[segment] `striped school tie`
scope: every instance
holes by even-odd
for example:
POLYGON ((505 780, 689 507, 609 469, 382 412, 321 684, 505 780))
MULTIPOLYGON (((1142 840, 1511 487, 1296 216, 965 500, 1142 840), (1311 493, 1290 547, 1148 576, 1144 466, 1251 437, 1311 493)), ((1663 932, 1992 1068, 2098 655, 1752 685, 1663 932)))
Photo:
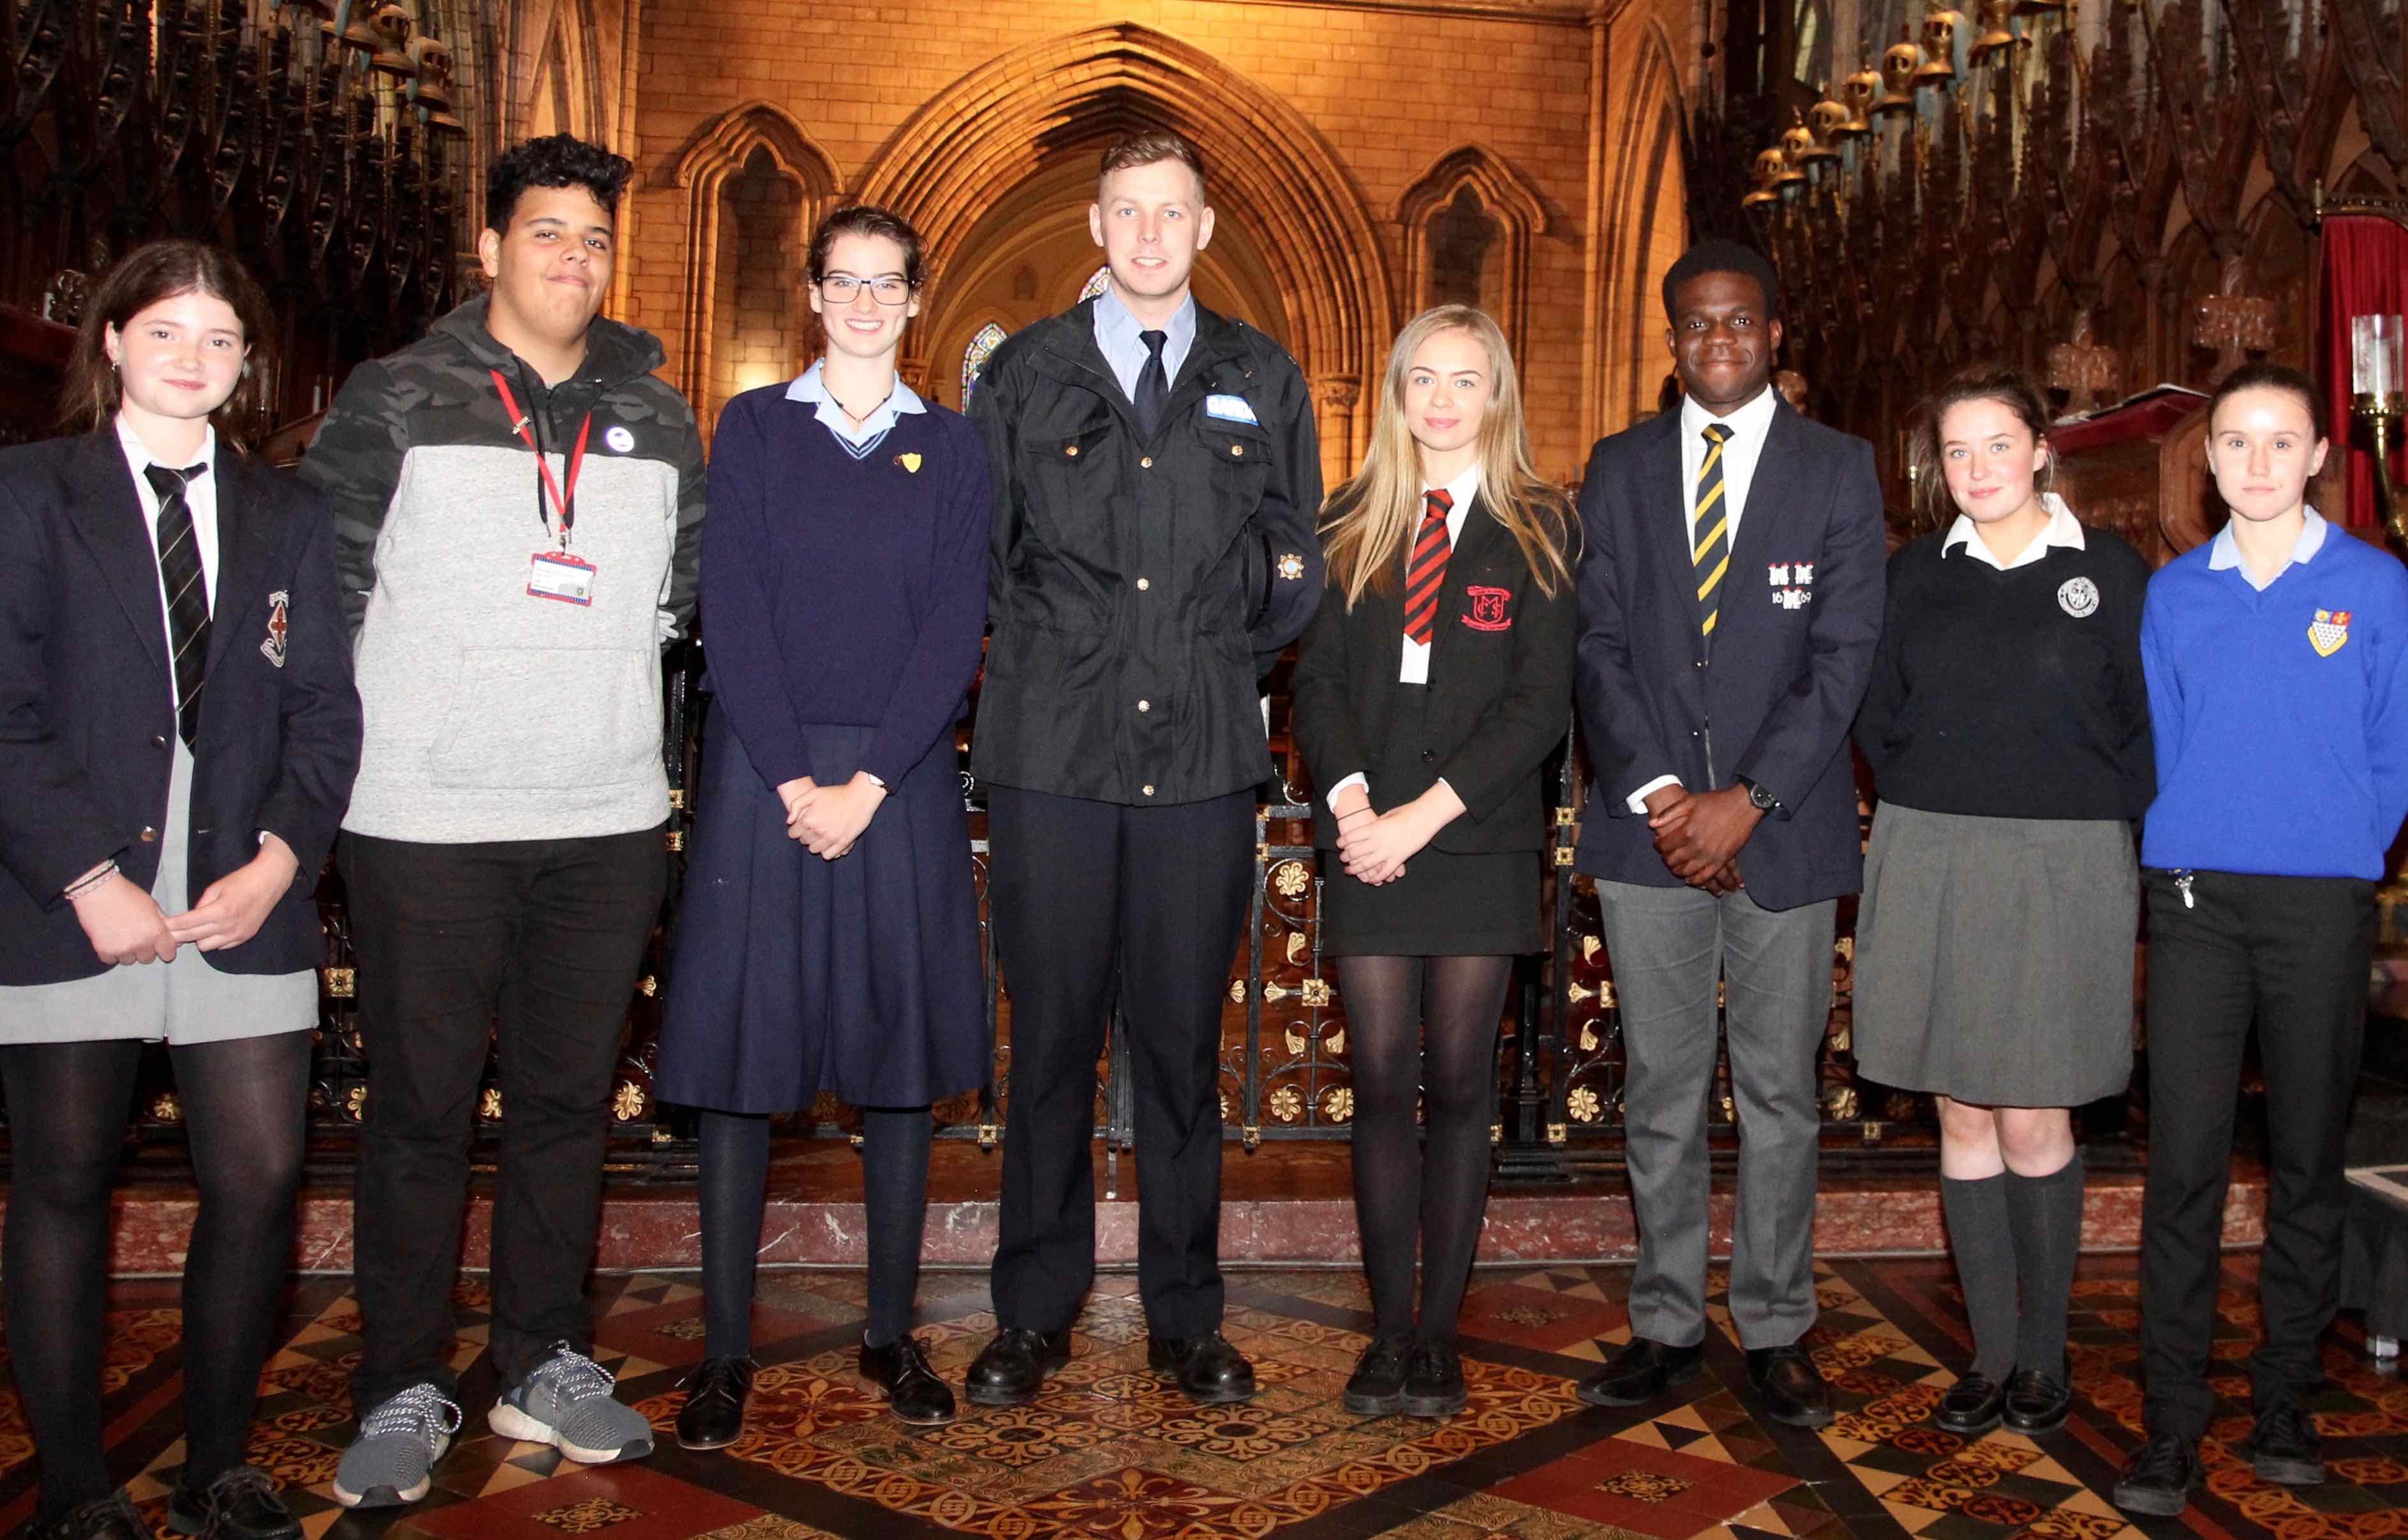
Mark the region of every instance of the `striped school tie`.
POLYGON ((179 736, 189 750, 195 744, 210 623, 208 601, 202 563, 186 495, 187 484, 209 468, 206 462, 179 470, 155 464, 145 466, 144 473, 159 497, 160 509, 156 522, 159 569, 167 600, 169 640, 176 690, 179 736))
POLYGON ((1732 435, 1731 427, 1715 422, 1702 429, 1708 448, 1698 477, 1693 526, 1693 549, 1701 634, 1710 646, 1716 626, 1721 585, 1729 562, 1728 521, 1722 462, 1724 445, 1732 435))
POLYGON ((1409 563, 1404 608, 1406 639, 1424 647, 1431 643, 1440 592, 1451 549, 1447 530, 1447 519, 1452 507, 1451 494, 1442 487, 1426 492, 1426 509, 1409 563))

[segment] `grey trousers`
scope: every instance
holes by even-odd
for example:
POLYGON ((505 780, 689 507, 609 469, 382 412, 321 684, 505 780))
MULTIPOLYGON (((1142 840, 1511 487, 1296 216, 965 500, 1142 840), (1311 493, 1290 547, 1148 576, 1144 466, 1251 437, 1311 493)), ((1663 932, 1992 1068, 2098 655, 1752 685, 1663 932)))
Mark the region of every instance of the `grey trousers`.
POLYGON ((1598 881, 1596 885, 1620 1009, 1625 1047, 1627 1157, 1641 1244, 1627 1304, 1633 1334, 1670 1346, 1689 1346, 1703 1339, 1709 1237, 1708 1104, 1717 1058, 1717 983, 1725 983, 1723 1018, 1741 1144, 1728 1301, 1744 1348, 1792 1345, 1810 1329, 1817 1314, 1811 1262, 1820 1122, 1815 1064, 1830 1008, 1836 900, 1774 913, 1759 906, 1742 890, 1718 899, 1693 887, 1659 887, 1598 881))

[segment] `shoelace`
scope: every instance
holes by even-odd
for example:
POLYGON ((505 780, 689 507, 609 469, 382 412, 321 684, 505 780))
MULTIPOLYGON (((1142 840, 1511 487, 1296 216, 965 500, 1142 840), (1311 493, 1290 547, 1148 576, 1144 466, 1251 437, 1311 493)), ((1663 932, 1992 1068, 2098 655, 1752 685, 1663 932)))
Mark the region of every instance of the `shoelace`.
POLYGON ((749 1358, 727 1357, 708 1360, 698 1366, 689 1384, 689 1399, 696 1399, 714 1394, 735 1397, 740 1394, 755 1366, 749 1358))
POLYGON ((552 1385, 556 1398, 564 1404, 574 1405, 597 1396, 609 1397, 615 1385, 615 1376, 592 1360, 564 1344, 556 1345, 553 1356, 531 1374, 529 1381, 542 1381, 552 1385))
POLYGON ((276 1487, 272 1478, 260 1468, 245 1465, 229 1470, 209 1484, 203 1492, 205 1506, 213 1513, 228 1512, 245 1496, 263 1496, 272 1498, 276 1495, 276 1487))
POLYGON ((2144 1476, 2171 1478, 2185 1474, 2190 1446, 2177 1434, 2164 1433, 2152 1438, 2143 1450, 2135 1474, 2144 1476))
POLYGON ((447 1436, 459 1431, 464 1417, 460 1407, 441 1395, 433 1386, 422 1382, 404 1390, 376 1407, 361 1424, 364 1437, 394 1434, 423 1438, 430 1442, 436 1434, 447 1436))
POLYGON ((2258 1418, 2256 1436, 2261 1440, 2270 1438, 2276 1443, 2297 1446, 2314 1445, 2317 1438, 2313 1418, 2300 1406, 2286 1403, 2272 1407, 2258 1418))

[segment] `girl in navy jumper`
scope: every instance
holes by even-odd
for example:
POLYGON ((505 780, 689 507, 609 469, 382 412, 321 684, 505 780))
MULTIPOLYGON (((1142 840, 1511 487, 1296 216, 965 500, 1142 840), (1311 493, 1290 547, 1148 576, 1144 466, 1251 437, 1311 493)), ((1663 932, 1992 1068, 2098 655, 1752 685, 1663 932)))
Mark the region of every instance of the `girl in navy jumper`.
POLYGON ((908 1423, 950 1421, 953 1398, 909 1331, 920 1253, 933 1101, 979 1086, 985 1075, 984 997, 969 844, 952 730, 981 657, 992 483, 983 439, 961 415, 923 400, 897 378, 894 362, 924 279, 921 241, 907 222, 876 208, 834 212, 816 232, 809 257, 810 299, 828 336, 825 354, 795 382, 739 395, 722 413, 713 448, 700 589, 713 710, 706 728, 696 840, 665 1012, 656 1089, 666 1101, 698 1107, 707 1357, 689 1382, 678 1433, 686 1448, 718 1448, 738 1438, 752 1378, 750 1319, 772 1115, 807 1106, 824 1089, 862 1111, 870 1300, 858 1368, 908 1423))
POLYGON ((2291 368, 2252 364, 2226 378, 2210 405, 2209 466, 2231 517, 2224 532, 2162 569, 2149 588, 2143 637, 2160 791, 2148 814, 2143 848, 2151 938, 2148 1012, 2149 1169, 2143 1208, 2142 1336, 2147 1441, 2127 1464, 2114 1492, 2117 1504, 2142 1514, 2178 1515, 2200 1471, 2196 1446, 2218 1409, 2207 1378, 2215 1315, 2219 1240, 2243 1044, 2255 1018, 2265 1081, 2270 1186, 2260 1281, 2264 1339, 2249 1362, 2256 1422, 2247 1452, 2260 1479, 2305 1487, 2325 1478, 2306 1397, 2321 1378, 2317 1344, 2336 1307, 2344 1206, 2343 1136, 2366 1014, 2375 885, 2408 807, 2408 571, 2390 554, 2329 526, 2304 499, 2327 451, 2315 385, 2291 368))

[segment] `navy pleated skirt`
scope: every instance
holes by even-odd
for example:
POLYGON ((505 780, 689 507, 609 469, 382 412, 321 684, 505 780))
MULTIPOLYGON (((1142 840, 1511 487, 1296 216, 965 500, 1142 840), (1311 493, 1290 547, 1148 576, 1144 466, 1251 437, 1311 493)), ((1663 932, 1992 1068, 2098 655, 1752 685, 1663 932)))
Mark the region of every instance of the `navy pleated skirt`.
MULTIPOLYGON (((848 856, 827 862, 788 835, 782 803, 752 766, 724 712, 713 709, 706 727, 697 819, 672 954, 655 1073, 655 1094, 673 1103, 734 1113, 781 1113, 807 1106, 823 1090, 858 1106, 918 1106, 979 1087, 987 1072, 984 994, 969 836, 953 748, 948 737, 894 787, 848 856)), ((809 774, 827 784, 852 777, 872 727, 805 724, 809 774)))

